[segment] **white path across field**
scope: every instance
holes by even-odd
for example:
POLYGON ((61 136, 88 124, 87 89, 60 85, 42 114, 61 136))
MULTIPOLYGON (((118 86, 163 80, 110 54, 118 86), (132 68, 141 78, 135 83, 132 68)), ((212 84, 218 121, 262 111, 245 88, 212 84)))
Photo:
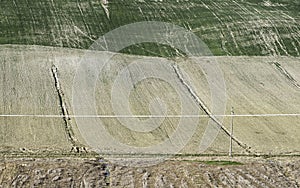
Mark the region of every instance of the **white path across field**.
MULTIPOLYGON (((124 115, 70 115, 66 116, 62 115, 51 115, 25 114, 9 114, 3 115, 5 114, 0 114, 0 117, 29 117, 48 118, 65 118, 63 117, 72 118, 77 118, 75 117, 82 118, 191 118, 210 117, 207 115, 130 115, 132 116, 124 115)), ((236 114, 232 115, 213 115, 211 116, 218 117, 283 117, 296 116, 300 116, 300 114, 236 114)))

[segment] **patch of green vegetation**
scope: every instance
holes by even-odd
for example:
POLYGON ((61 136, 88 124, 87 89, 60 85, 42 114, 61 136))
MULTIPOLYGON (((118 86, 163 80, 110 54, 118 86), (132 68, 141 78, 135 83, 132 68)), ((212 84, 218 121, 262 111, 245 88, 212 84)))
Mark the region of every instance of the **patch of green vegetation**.
POLYGON ((223 166, 230 165, 243 165, 243 163, 235 161, 231 161, 215 160, 211 161, 195 160, 181 160, 183 161, 190 162, 194 162, 201 163, 209 165, 223 166))
POLYGON ((140 43, 142 44, 138 44, 127 47, 120 51, 122 53, 124 53, 136 55, 148 56, 167 57, 183 57, 187 55, 183 52, 177 49, 175 49, 167 45, 160 44, 154 43, 140 43))
POLYGON ((236 161, 204 161, 202 162, 208 165, 242 165, 244 164, 236 161))

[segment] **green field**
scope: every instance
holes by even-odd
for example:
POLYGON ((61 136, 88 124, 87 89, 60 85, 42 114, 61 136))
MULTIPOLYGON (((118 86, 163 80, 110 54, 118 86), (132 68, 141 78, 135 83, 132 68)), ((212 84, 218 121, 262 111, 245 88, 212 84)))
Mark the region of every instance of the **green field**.
MULTIPOLYGON (((143 21, 160 21, 173 23, 190 30, 202 39, 209 47, 214 55, 284 55, 299 56, 300 46, 300 2, 296 0, 273 0, 267 1, 257 0, 237 1, 223 0, 194 0, 184 1, 167 0, 161 1, 147 0, 113 0, 108 2, 109 20, 101 4, 101 0, 58 0, 28 1, 2 0, 0 8, 0 44, 20 44, 65 47, 86 49, 100 36, 114 29, 127 24, 143 21)), ((172 49, 162 46, 158 49, 156 44, 141 44, 124 50, 126 53, 161 56, 169 56, 178 55, 172 49)))

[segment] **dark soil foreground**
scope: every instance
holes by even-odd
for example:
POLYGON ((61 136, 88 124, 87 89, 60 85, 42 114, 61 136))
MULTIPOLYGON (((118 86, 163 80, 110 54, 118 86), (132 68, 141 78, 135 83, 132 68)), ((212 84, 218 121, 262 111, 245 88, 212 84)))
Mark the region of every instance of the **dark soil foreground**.
POLYGON ((155 166, 145 167, 124 167, 109 163, 108 161, 100 159, 66 159, 10 159, 2 160, 0 164, 0 187, 300 187, 300 162, 299 158, 271 159, 250 159, 233 158, 235 161, 229 159, 211 158, 194 159, 182 160, 184 159, 166 161, 155 166))

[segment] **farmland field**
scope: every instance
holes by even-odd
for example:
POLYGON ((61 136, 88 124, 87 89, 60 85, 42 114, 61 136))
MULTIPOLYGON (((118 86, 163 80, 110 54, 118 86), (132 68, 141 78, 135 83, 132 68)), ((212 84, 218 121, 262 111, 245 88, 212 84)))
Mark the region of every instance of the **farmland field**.
MULTIPOLYGON (((6 74, 2 74, 2 114, 17 114, 58 115, 63 114, 55 87, 55 81, 51 72, 53 65, 57 68, 60 87, 64 94, 63 98, 69 115, 74 115, 72 104, 72 92, 76 71, 79 66, 79 60, 86 50, 79 50, 49 47, 4 45, 1 49, 1 67, 6 74), (14 73, 8 74, 7 69, 14 69, 14 73)), ((227 92, 227 106, 224 114, 230 114, 230 107, 234 106, 237 114, 299 114, 300 110, 298 81, 300 68, 298 57, 262 57, 258 56, 252 57, 239 56, 233 57, 219 56, 217 57, 199 57, 198 62, 205 61, 217 60, 224 75, 227 92), (279 64, 296 82, 292 81, 278 69, 279 64)), ((235 117, 235 137, 243 143, 252 148, 252 154, 299 154, 300 150, 299 145, 299 118, 291 116, 273 117, 235 117)), ((3 125, 1 129, 3 134, 2 141, 2 146, 20 148, 18 147, 41 148, 48 145, 53 149, 58 148, 72 149, 65 123, 61 117, 46 118, 32 117, 1 117, 3 125)), ((178 102, 178 93, 167 84, 159 80, 149 78, 139 83, 132 92, 129 99, 133 115, 141 115, 150 113, 147 105, 153 96, 157 96, 166 103, 169 115, 180 114, 180 106, 178 102)), ((133 132, 121 124, 118 119, 114 117, 103 119, 107 131, 123 143, 139 146, 157 144, 173 133, 178 123, 179 118, 168 118, 162 123, 160 128, 148 133, 133 132)), ((130 55, 114 54, 114 64, 108 65, 111 71, 106 71, 99 77, 95 93, 97 112, 101 115, 109 115, 115 113, 112 107, 111 88, 117 76, 122 69, 133 62, 137 61, 137 57, 130 55)), ((195 65, 184 58, 176 58, 172 60, 185 72, 189 75, 190 82, 193 83, 198 96, 209 105, 211 97, 205 76, 201 72, 194 70, 195 65)), ((187 153, 199 153, 198 149, 208 118, 201 118, 197 130, 190 141, 182 152, 187 153)), ((228 136, 221 131, 216 140, 206 153, 226 154, 229 146, 228 136)), ((72 116, 68 122, 75 140, 84 145, 75 120, 72 116)), ((160 62, 165 58, 139 56, 138 60, 148 62, 160 62)), ((172 72, 176 85, 185 92, 185 88, 180 86, 182 84, 171 67, 165 70, 172 72)), ((107 56, 106 52, 93 52, 93 58, 103 59, 107 56)), ((235 145, 234 152, 238 154, 243 154, 245 150, 235 145)), ((230 117, 225 117, 223 125, 229 130, 230 117)), ((132 69, 132 74, 140 74, 136 70, 132 69)))
MULTIPOLYGON (((219 0, 215 1, 207 0, 203 1, 193 0, 186 1, 180 0, 147 1, 127 0, 109 1, 109 20, 101 5, 101 1, 96 1, 90 0, 84 1, 80 0, 54 1, 50 0, 36 1, 18 1, 2 0, 0 10, 0 44, 20 44, 54 46, 86 49, 99 37, 115 28, 131 23, 143 21, 158 21, 169 22, 183 27, 192 31, 204 41, 215 55, 284 55, 299 56, 300 36, 299 20, 300 16, 299 12, 300 6, 299 1, 295 0, 271 0, 267 1, 257 0, 239 1, 219 0)), ((173 56, 175 52, 164 47, 157 49, 155 44, 141 44, 124 50, 130 53, 137 54, 168 56, 173 56)))
MULTIPOLYGON (((170 186, 195 187, 237 186, 272 187, 299 187, 300 121, 300 0, 96 0, 22 0, 0 0, 0 184, 5 187, 63 186, 76 187, 162 187, 170 186), (204 42, 211 53, 191 58, 183 49, 188 48, 184 43, 179 50, 162 43, 144 42, 129 46, 119 51, 98 48, 98 38, 124 25, 146 21, 160 21, 166 29, 168 22, 181 27, 204 42), (234 157, 228 157, 230 138, 233 139, 232 153, 234 157), (158 160, 162 158, 165 162, 152 166, 151 160, 158 160), (143 164, 150 167, 133 167, 138 164, 143 164), (233 124, 233 135, 229 135, 233 124)), ((141 28, 141 32, 125 32, 112 38, 118 45, 124 38, 140 40, 149 28, 141 28)), ((181 34, 169 32, 170 39, 181 34)), ((104 36, 105 45, 109 44, 104 36)))

